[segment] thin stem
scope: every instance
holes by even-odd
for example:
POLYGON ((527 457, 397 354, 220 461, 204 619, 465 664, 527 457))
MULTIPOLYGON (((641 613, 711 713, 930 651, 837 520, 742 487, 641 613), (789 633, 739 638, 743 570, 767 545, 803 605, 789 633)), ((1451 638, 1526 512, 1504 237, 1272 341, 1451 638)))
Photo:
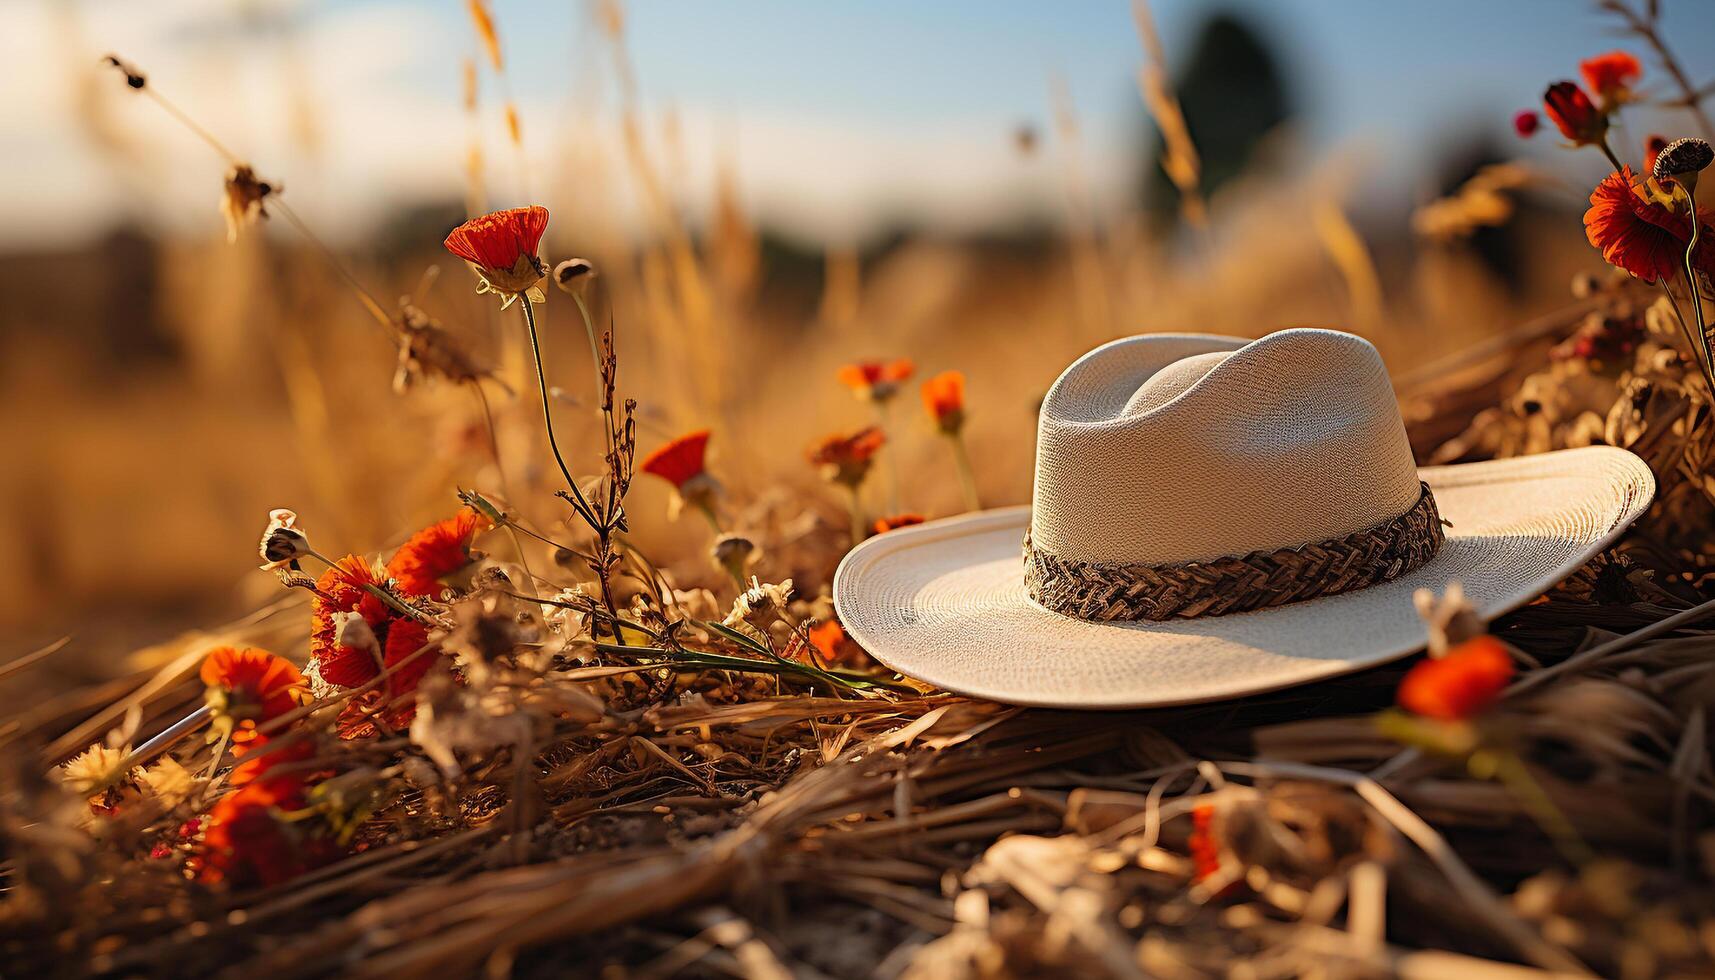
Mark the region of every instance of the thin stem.
MULTIPOLYGON (((893 454, 889 452, 882 461, 887 471, 888 491, 888 513, 898 514, 900 510, 900 482, 899 473, 893 454)), ((885 436, 889 429, 891 397, 874 401, 879 427, 885 436)))
POLYGON ((981 509, 972 467, 962 433, 954 432, 949 435, 966 504, 968 511, 976 511, 981 509))
MULTIPOLYGON (((592 357, 592 368, 595 372, 597 381, 596 390, 597 397, 604 401, 604 411, 611 408, 603 396, 606 384, 606 379, 603 372, 603 360, 593 327, 593 323, 586 304, 582 296, 574 294, 573 297, 585 326, 592 357)), ((610 455, 614 452, 613 435, 611 425, 604 425, 607 450, 610 455)))
MULTIPOLYGON (((491 457, 496 469, 501 488, 509 500, 515 500, 501 457, 498 442, 498 434, 489 402, 480 379, 471 379, 470 384, 476 393, 487 431, 491 457)), ((508 524, 507 529, 522 568, 530 582, 532 592, 538 591, 538 580, 530 568, 524 546, 515 528, 508 524)))
POLYGON ((858 484, 849 484, 847 488, 849 492, 848 497, 851 540, 851 546, 855 547, 862 542, 865 536, 865 526, 858 484))
POLYGON ((1670 307, 1686 338, 1693 360, 1697 365, 1700 375, 1710 387, 1711 392, 1715 394, 1715 370, 1704 360, 1701 350, 1701 346, 1694 337, 1692 328, 1684 316, 1667 280, 1659 278, 1656 283, 1669 303, 1670 307))
POLYGON ((1715 390, 1715 351, 1712 351, 1703 311, 1702 298, 1693 261, 1693 257, 1699 241, 1701 223, 1698 216, 1693 187, 1685 187, 1691 226, 1690 242, 1683 256, 1683 268, 1697 325, 1697 335, 1703 353, 1706 370, 1713 372, 1710 377, 1713 392, 1715 390))
MULTIPOLYGON (((583 495, 571 473, 558 447, 551 416, 549 389, 546 379, 532 303, 528 297, 521 293, 517 297, 526 323, 538 379, 545 426, 550 448, 568 486, 579 501, 583 501, 583 495)), ((586 511, 589 505, 584 501, 583 507, 586 511)))
POLYGON ((1609 146, 1605 134, 1596 144, 1602 151, 1613 167, 1615 172, 1621 172, 1624 168, 1622 164, 1609 146))
POLYGON ((349 270, 335 252, 310 230, 309 226, 276 194, 270 199, 276 208, 323 256, 340 277, 355 291, 367 310, 382 328, 391 331, 395 325, 375 297, 349 270))
POLYGON ((241 161, 205 128, 164 96, 152 85, 146 85, 144 90, 156 103, 233 165, 239 165, 241 161))

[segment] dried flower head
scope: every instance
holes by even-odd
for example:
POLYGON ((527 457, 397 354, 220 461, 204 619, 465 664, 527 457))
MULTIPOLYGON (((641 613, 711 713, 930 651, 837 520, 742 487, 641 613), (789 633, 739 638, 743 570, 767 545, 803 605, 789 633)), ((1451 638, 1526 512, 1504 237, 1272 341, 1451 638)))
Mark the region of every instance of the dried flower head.
POLYGON ((1592 103, 1589 97, 1577 84, 1570 81, 1561 81, 1550 86, 1544 93, 1544 110, 1567 139, 1578 145, 1592 145, 1602 142, 1608 127, 1608 117, 1592 103))
POLYGON ((265 207, 266 200, 281 189, 278 185, 259 179, 252 168, 246 164, 236 164, 226 177, 220 207, 227 226, 229 243, 236 242, 241 229, 253 223, 259 218, 264 219, 268 217, 265 207))
POLYGON ((549 219, 548 209, 538 206, 529 206, 490 213, 467 221, 450 232, 444 243, 447 249, 473 266, 481 282, 478 292, 493 292, 503 296, 502 309, 509 305, 522 293, 538 303, 546 300, 537 283, 549 273, 537 252, 549 219))
POLYGON ((839 381, 853 391, 854 395, 861 399, 876 402, 887 402, 897 393, 899 384, 914 374, 914 363, 908 359, 897 359, 889 362, 867 361, 845 365, 839 369, 837 376, 839 381))
POLYGON ((1441 658, 1425 659, 1414 666, 1403 679, 1396 695, 1400 706, 1421 716, 1447 721, 1467 720, 1483 712, 1499 698, 1514 674, 1514 665, 1506 646, 1493 636, 1485 634, 1467 640, 1452 648, 1441 658))
POLYGON ((951 370, 936 375, 925 381, 921 390, 923 401, 928 414, 942 433, 950 436, 956 435, 961 431, 965 421, 965 379, 961 371, 951 370))
POLYGON ((1655 156, 1650 166, 1651 175, 1658 181, 1673 179, 1690 187, 1695 186, 1696 177, 1715 160, 1715 149, 1705 140, 1694 137, 1685 137, 1673 141, 1662 148, 1655 156))
POLYGON ((170 809, 187 800, 198 785, 198 778, 171 755, 166 755, 149 768, 141 770, 138 775, 146 793, 170 809))
POLYGON ((130 764, 131 746, 114 747, 97 744, 60 766, 59 775, 61 782, 78 795, 90 798, 101 797, 130 779, 133 769, 130 764))
POLYGON ((1414 608, 1425 624, 1428 654, 1432 657, 1441 657, 1451 647, 1484 633, 1485 628, 1482 620, 1464 594, 1462 583, 1456 580, 1448 584, 1443 594, 1438 596, 1430 589, 1416 589, 1413 594, 1414 608))
MULTIPOLYGON (((1600 251, 1609 263, 1647 281, 1672 280, 1679 269, 1691 239, 1687 220, 1648 195, 1645 189, 1634 185, 1634 177, 1629 167, 1609 175, 1598 184, 1590 198, 1591 205, 1584 217, 1588 241, 1600 251)), ((1694 267, 1706 274, 1715 274, 1715 245, 1706 224, 1692 260, 1694 267)))
POLYGON ((1583 79, 1592 91, 1602 100, 1604 107, 1611 109, 1631 99, 1631 86, 1641 78, 1642 67, 1637 58, 1626 52, 1615 50, 1580 61, 1580 69, 1583 79))
POLYGON ((454 383, 471 383, 489 375, 488 369, 481 366, 460 341, 437 321, 411 303, 404 303, 394 319, 398 344, 398 362, 393 381, 393 390, 401 393, 425 381, 443 380, 454 383))
POLYGON ((736 580, 743 581, 749 566, 755 558, 756 546, 752 540, 740 534, 720 534, 711 548, 711 556, 717 565, 724 569, 736 580))
POLYGON ((306 535, 296 527, 297 514, 289 509, 276 509, 270 511, 268 524, 260 540, 259 553, 265 563, 260 567, 265 570, 272 570, 284 565, 290 565, 313 554, 306 535))
POLYGON ((146 76, 133 65, 112 54, 107 54, 102 58, 102 62, 114 68, 123 74, 129 87, 136 90, 144 89, 147 85, 146 76))
POLYGON ((861 485, 872 465, 874 456, 887 441, 881 429, 871 426, 850 434, 829 436, 811 448, 808 454, 809 461, 819 469, 824 479, 852 488, 861 485))
POLYGON ((737 597, 731 610, 723 621, 724 626, 732 627, 747 624, 765 636, 768 628, 786 612, 792 593, 792 579, 787 579, 778 584, 761 583, 756 577, 752 577, 748 588, 737 597))
POLYGON ((879 517, 873 524, 873 533, 880 534, 903 527, 921 524, 926 520, 922 514, 910 513, 902 513, 894 515, 879 517))
POLYGON ((564 292, 579 297, 586 296, 597 277, 597 271, 591 262, 582 258, 572 258, 563 261, 555 266, 553 274, 555 285, 564 292))

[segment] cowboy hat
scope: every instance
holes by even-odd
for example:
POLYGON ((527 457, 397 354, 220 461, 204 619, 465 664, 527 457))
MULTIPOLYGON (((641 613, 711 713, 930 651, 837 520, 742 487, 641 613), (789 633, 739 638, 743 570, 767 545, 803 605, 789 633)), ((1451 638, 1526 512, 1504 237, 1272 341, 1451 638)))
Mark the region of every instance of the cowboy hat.
POLYGON ((1111 342, 1081 357, 1059 377, 1040 407, 1033 504, 944 519, 881 534, 852 549, 835 572, 834 599, 839 618, 853 638, 889 668, 948 690, 1015 704, 1096 709, 1172 705, 1230 698, 1310 682, 1396 659, 1423 647, 1426 634, 1412 603, 1413 591, 1456 583, 1485 620, 1524 604, 1594 556, 1641 513, 1654 495, 1654 477, 1641 458, 1615 447, 1590 447, 1456 466, 1416 467, 1385 367, 1373 345, 1351 333, 1293 328, 1254 341, 1210 335, 1147 335, 1111 342))

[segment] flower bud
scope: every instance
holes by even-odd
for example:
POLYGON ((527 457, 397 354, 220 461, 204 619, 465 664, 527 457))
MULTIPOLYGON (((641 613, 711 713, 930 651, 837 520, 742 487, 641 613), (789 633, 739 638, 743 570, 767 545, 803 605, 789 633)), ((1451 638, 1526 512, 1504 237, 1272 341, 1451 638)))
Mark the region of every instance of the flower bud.
POLYGON ((1579 145, 1597 144, 1605 137, 1608 126, 1608 117, 1594 105, 1586 93, 1574 82, 1562 81, 1549 86, 1544 95, 1544 110, 1566 138, 1579 145))
POLYGON ((569 294, 581 297, 586 295, 597 275, 596 269, 591 262, 582 258, 573 258, 558 263, 553 272, 553 278, 558 288, 569 294))
POLYGON ((710 552, 715 562, 724 569, 736 580, 743 581, 747 568, 755 556, 756 546, 750 539, 736 534, 723 534, 715 542, 710 552))

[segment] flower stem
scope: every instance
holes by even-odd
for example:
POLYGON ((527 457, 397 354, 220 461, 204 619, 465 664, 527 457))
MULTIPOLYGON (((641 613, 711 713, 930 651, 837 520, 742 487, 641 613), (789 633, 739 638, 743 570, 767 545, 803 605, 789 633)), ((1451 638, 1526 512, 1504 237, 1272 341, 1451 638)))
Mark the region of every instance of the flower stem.
POLYGON ((1615 172, 1619 172, 1623 170, 1623 166, 1608 144, 1606 136, 1603 136, 1596 144, 1602 151, 1613 167, 1615 172))
POLYGON ((981 509, 973 471, 966 446, 961 433, 949 434, 967 510, 976 511, 981 509))
POLYGON ((848 498, 850 522, 851 544, 854 548, 863 541, 865 527, 858 485, 848 485, 849 494, 848 498))
POLYGON ((521 293, 517 296, 526 323, 538 380, 545 427, 550 448, 568 486, 579 501, 583 501, 583 495, 571 473, 558 446, 552 421, 551 404, 540 347, 539 338, 531 300, 521 293))
POLYGON ((1712 351, 1704 315, 1701 292, 1693 260, 1694 254, 1699 242, 1701 222, 1697 213, 1694 190, 1686 188, 1691 228, 1690 241, 1683 257, 1683 268, 1697 325, 1697 337, 1703 354, 1705 370, 1710 372, 1711 390, 1715 393, 1715 351, 1712 351))
MULTIPOLYGON (((591 317, 583 297, 574 294, 573 298, 579 310, 589 342, 592 358, 592 367, 596 374, 597 384, 595 389, 598 398, 603 398, 606 381, 603 370, 603 361, 597 341, 591 317)), ((608 453, 612 455, 614 448, 611 426, 604 425, 608 453)))

